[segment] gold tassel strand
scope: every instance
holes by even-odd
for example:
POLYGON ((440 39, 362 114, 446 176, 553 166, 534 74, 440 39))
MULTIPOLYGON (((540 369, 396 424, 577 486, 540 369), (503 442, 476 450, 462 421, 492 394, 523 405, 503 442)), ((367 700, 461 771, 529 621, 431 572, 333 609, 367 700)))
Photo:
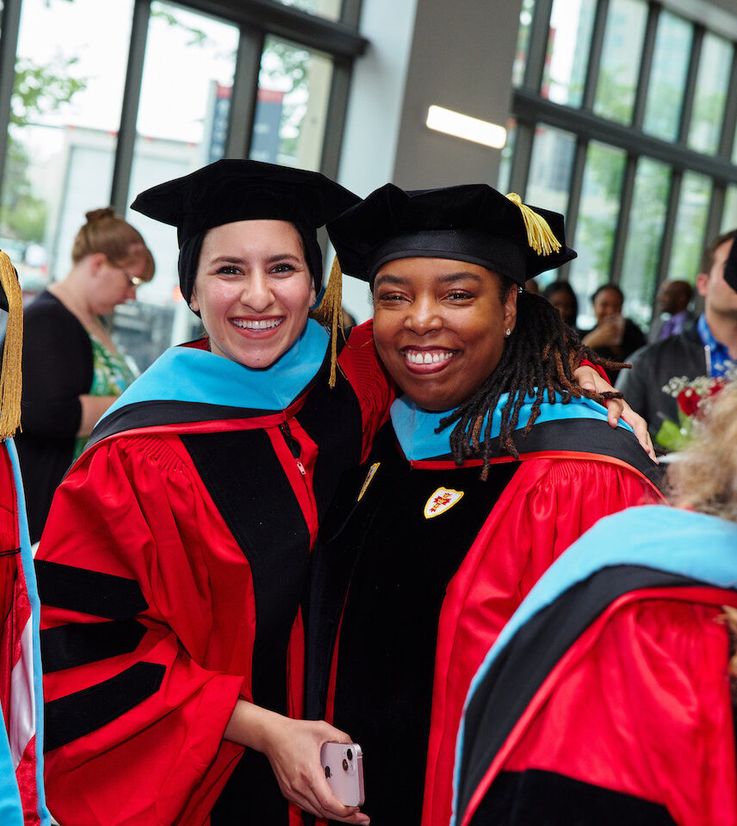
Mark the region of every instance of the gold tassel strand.
POLYGON ((319 307, 310 315, 330 330, 331 344, 331 359, 329 383, 330 389, 335 387, 337 375, 337 345, 338 329, 344 334, 344 327, 342 317, 342 270, 337 256, 335 255, 329 276, 328 282, 319 307))
POLYGON ((529 246, 539 255, 548 255, 561 249, 561 245, 551 229, 547 221, 539 214, 523 203, 518 193, 509 193, 506 197, 520 209, 525 225, 529 246))
POLYGON ((8 316, 3 354, 2 371, 0 378, 0 438, 4 439, 12 436, 20 426, 20 418, 22 383, 21 369, 23 326, 23 312, 22 293, 15 270, 7 254, 0 250, 0 284, 6 296, 8 305, 8 316))

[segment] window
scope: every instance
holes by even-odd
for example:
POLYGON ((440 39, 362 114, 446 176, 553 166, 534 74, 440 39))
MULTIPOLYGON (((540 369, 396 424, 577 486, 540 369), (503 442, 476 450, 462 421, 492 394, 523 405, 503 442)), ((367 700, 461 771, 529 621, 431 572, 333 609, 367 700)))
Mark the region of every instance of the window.
POLYGON ((530 175, 525 197, 529 203, 565 213, 567 209, 571 174, 576 144, 574 136, 556 129, 540 125, 536 130, 530 167, 530 175))
POLYGON ((111 0, 103 5, 95 0, 77 0, 73 3, 49 3, 42 0, 26 0, 22 6, 8 147, 0 205, 0 237, 15 240, 19 253, 16 260, 23 289, 31 294, 40 291, 52 277, 63 277, 69 268, 72 238, 83 221, 85 211, 110 204, 110 189, 126 69, 132 0, 111 0), (112 30, 120 32, 120 38, 95 37, 91 32, 112 30))
POLYGON ((327 58, 276 38, 267 38, 261 61, 258 96, 250 154, 251 159, 275 163, 282 163, 308 169, 319 170, 333 63, 327 58))
POLYGON ((692 25, 686 21, 667 12, 663 12, 658 23, 651 76, 643 127, 648 132, 665 140, 673 141, 677 139, 686 81, 693 31, 692 25))
POLYGON ((670 270, 670 277, 689 281, 693 283, 699 271, 701 256, 705 242, 705 230, 711 192, 711 182, 707 177, 693 173, 686 173, 683 178, 677 216, 670 270))
POLYGON ((572 106, 580 106, 582 101, 589 49, 596 8, 596 0, 555 0, 552 8, 547 53, 541 95, 555 102, 572 106))
MULTIPOLYGON (((28 298, 68 272, 73 237, 90 209, 113 204, 143 235, 156 256, 155 280, 139 289, 137 303, 117 307, 114 318, 114 333, 143 369, 167 346, 195 335, 199 324, 180 299, 178 286, 175 230, 126 209, 139 191, 223 157, 259 157, 332 173, 338 167, 339 141, 323 146, 329 100, 332 106, 333 129, 340 133, 347 103, 351 65, 367 45, 356 29, 361 0, 286 0, 281 4, 250 0, 228 0, 207 4, 210 14, 203 14, 188 2, 116 0, 14 0, 20 19, 11 117, 0 111, 0 126, 10 138, 5 152, 0 144, 0 247, 11 250, 28 298)), ((0 35, 15 38, 15 26, 4 25, 0 35)))
POLYGON ((663 232, 667 213, 667 206, 670 183, 670 170, 666 165, 647 158, 641 158, 637 166, 624 258, 620 280, 620 284, 625 296, 625 313, 645 328, 649 322, 656 287, 663 232))
POLYGON ((639 57, 644 36, 647 13, 647 5, 639 0, 611 0, 606 23, 605 37, 594 108, 597 115, 626 124, 631 121, 635 98, 639 66, 639 57))
POLYGON ((591 295, 598 285, 607 281, 611 260, 620 205, 620 195, 626 155, 621 151, 593 141, 588 147, 582 190, 580 211, 573 245, 579 256, 572 262, 570 279, 575 291, 584 297, 591 295))
POLYGON ((737 86, 729 83, 737 51, 737 6, 730 34, 712 28, 727 21, 707 14, 703 4, 680 4, 677 15, 660 0, 548 0, 523 9, 520 21, 520 43, 525 35, 525 60, 543 68, 540 89, 525 87, 518 71, 512 99, 512 116, 516 121, 516 150, 503 162, 525 186, 526 201, 565 213, 567 232, 580 256, 569 265, 569 277, 583 304, 596 286, 608 280, 620 284, 625 294, 625 312, 643 326, 649 321, 658 284, 665 278, 694 278, 707 235, 737 226, 737 136, 725 152, 727 136, 734 135, 737 86))
POLYGON ((721 38, 707 33, 704 38, 697 79, 698 93, 695 97, 688 142, 691 148, 704 152, 714 152, 718 147, 724 110, 726 103, 731 62, 731 49, 729 44, 721 38))

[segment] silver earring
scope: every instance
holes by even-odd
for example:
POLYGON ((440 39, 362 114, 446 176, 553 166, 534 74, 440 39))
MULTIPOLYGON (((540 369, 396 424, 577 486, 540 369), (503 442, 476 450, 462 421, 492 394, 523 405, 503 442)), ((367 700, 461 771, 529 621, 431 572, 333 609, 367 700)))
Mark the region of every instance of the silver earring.
POLYGON ((507 328, 505 331, 505 337, 509 337, 511 335, 512 331, 512 329, 511 328, 507 328))

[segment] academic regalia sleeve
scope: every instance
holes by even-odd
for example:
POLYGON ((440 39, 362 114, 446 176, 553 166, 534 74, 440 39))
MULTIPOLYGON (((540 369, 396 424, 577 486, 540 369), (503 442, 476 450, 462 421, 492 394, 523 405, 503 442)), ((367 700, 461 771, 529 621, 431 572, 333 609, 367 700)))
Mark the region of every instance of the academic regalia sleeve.
POLYGON ((571 823, 635 822, 615 818, 616 811, 651 812, 649 818, 638 822, 667 822, 663 808, 678 826, 735 826, 737 822, 737 767, 735 763, 734 723, 728 675, 728 639, 725 627, 716 621, 720 608, 675 600, 654 599, 621 606, 597 635, 583 636, 569 652, 544 693, 545 700, 515 740, 515 746, 483 804, 483 811, 500 817, 489 821, 516 824, 539 822, 536 813, 545 812, 545 822, 555 826, 571 823), (514 810, 517 818, 505 819, 514 810), (653 819, 660 809, 661 820, 653 819))
POLYGON ((389 410, 395 395, 387 375, 378 358, 373 340, 373 321, 369 320, 351 330, 349 337, 339 357, 339 366, 350 383, 357 397, 361 411, 362 425, 362 444, 361 463, 365 462, 371 450, 375 435, 388 418, 389 410))
MULTIPOLYGON (((113 440, 86 452, 57 491, 36 560, 42 601, 42 652, 45 670, 47 783, 50 810, 62 824, 172 824, 226 774, 242 749, 221 739, 243 685, 243 678, 223 667, 202 667, 201 662, 236 662, 236 653, 218 650, 223 630, 216 625, 231 606, 215 606, 216 578, 226 570, 229 535, 225 537, 206 495, 197 489, 198 478, 180 453, 179 441, 143 436, 113 440), (220 553, 220 569, 211 568, 205 552, 220 553)), ((238 550, 231 568, 232 592, 242 599, 237 583, 245 568, 238 550)), ((244 606, 233 606, 232 624, 246 623, 244 606)), ((244 639, 234 632, 229 639, 244 639)))
POLYGON ((600 518, 633 505, 662 501, 660 495, 645 477, 626 466, 605 460, 560 458, 526 458, 498 501, 464 560, 463 567, 449 588, 440 618, 433 693, 433 707, 425 787, 426 791, 422 825, 450 822, 453 769, 458 728, 470 682, 503 626, 549 565, 600 518))

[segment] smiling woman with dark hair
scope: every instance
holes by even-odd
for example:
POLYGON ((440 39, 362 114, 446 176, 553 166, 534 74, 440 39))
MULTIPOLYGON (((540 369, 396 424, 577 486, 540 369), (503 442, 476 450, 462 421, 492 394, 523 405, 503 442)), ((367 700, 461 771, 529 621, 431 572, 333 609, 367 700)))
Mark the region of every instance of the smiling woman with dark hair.
POLYGON ((391 423, 379 435, 366 473, 343 487, 335 511, 325 520, 312 583, 308 667, 309 709, 318 716, 326 706, 329 720, 351 732, 366 753, 366 811, 380 824, 439 824, 449 822, 455 737, 469 682, 483 655, 527 591, 556 557, 599 517, 635 503, 660 499, 651 478, 654 466, 628 429, 610 429, 601 396, 581 390, 572 371, 583 356, 602 361, 581 345, 546 299, 520 291, 525 281, 576 256, 565 244, 562 215, 533 210, 483 184, 409 193, 387 184, 327 226, 344 272, 371 282, 374 302, 374 340, 381 359, 403 394, 392 406, 391 423))

